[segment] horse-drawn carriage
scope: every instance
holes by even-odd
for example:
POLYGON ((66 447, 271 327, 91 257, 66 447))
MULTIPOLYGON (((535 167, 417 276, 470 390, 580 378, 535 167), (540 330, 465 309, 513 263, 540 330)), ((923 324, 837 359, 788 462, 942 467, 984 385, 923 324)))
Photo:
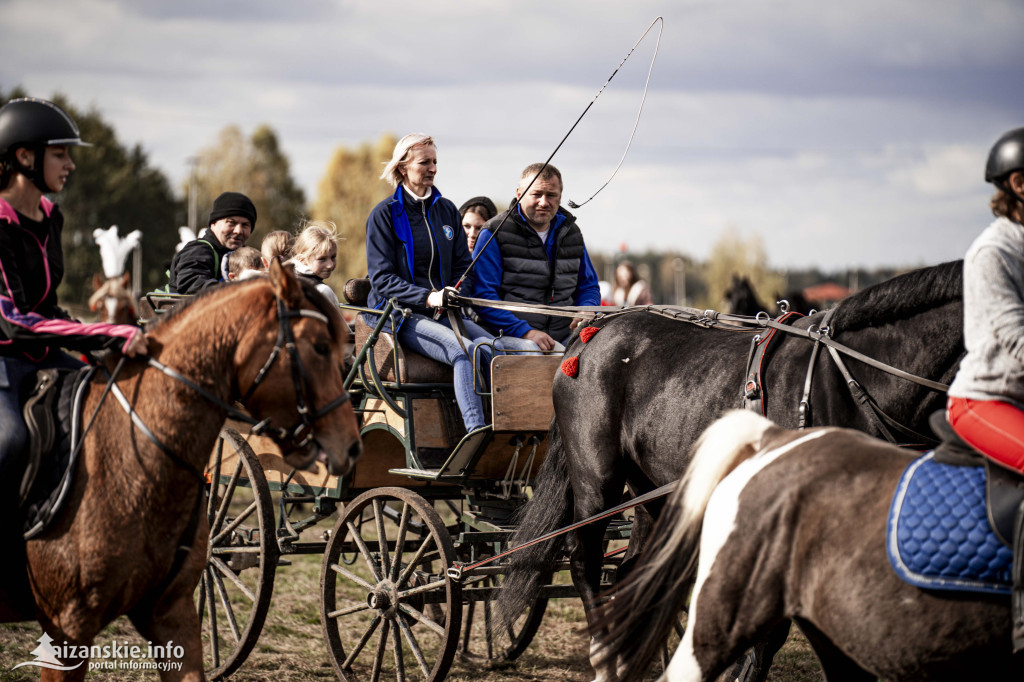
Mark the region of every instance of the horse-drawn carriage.
MULTIPOLYGON (((294 554, 323 554, 319 602, 323 633, 334 669, 342 679, 386 676, 444 679, 456 655, 486 665, 514 659, 526 648, 540 625, 548 598, 575 596, 573 586, 550 584, 513 626, 495 635, 490 604, 502 579, 500 566, 480 566, 464 577, 448 575, 452 565, 477 563, 502 551, 513 530, 513 515, 522 504, 547 452, 547 434, 552 415, 551 387, 561 355, 496 354, 491 365, 491 391, 482 393, 492 415, 491 425, 466 437, 455 402, 451 368, 403 349, 385 329, 394 306, 376 312, 365 308, 365 280, 349 281, 342 310, 352 319, 355 350, 345 383, 358 416, 365 452, 348 476, 331 476, 322 461, 302 470, 288 466, 275 442, 228 420, 206 469, 211 548, 196 599, 202 623, 205 666, 210 677, 225 677, 239 668, 256 644, 269 609, 276 572, 294 554), (332 529, 316 527, 336 513, 332 529), (368 324, 362 313, 373 313, 380 322, 368 324)), ((139 302, 143 318, 152 320, 181 297, 148 295, 139 302)), ((609 531, 608 538, 628 538, 628 525, 619 522, 609 531)))

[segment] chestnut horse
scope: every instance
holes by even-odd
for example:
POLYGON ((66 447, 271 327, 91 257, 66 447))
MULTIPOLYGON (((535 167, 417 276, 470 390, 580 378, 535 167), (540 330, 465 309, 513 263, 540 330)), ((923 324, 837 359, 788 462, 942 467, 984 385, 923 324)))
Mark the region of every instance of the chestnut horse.
MULTIPOLYGON (((332 475, 348 474, 361 451, 358 427, 340 372, 348 331, 338 311, 292 275, 291 270, 274 263, 268 276, 216 288, 165 317, 148 335, 150 358, 126 361, 104 401, 105 379, 95 378, 84 405, 83 424, 96 414, 84 440, 68 502, 47 530, 22 545, 4 545, 8 555, 0 582, 0 621, 36 619, 58 645, 87 646, 116 616, 127 614, 138 631, 155 646, 171 642, 185 650, 181 671, 161 672, 162 680, 200 680, 204 678, 199 619, 192 596, 207 560, 208 528, 205 514, 194 514, 204 498, 204 471, 227 414, 234 414, 237 400, 279 444, 289 463, 299 468, 325 456, 332 475)), ((61 663, 80 666, 70 671, 42 670, 43 679, 83 679, 89 666, 81 658, 61 663)))
POLYGON ((634 571, 611 591, 612 598, 599 608, 598 624, 605 627, 601 658, 616 661, 621 678, 642 679, 690 594, 687 630, 667 670, 668 681, 712 681, 748 648, 785 620, 795 622, 809 639, 829 681, 1018 680, 1024 676, 1024 658, 1012 656, 1010 599, 1005 595, 923 590, 900 580, 886 556, 886 523, 891 501, 901 475, 916 454, 850 429, 822 428, 798 431, 784 429, 753 413, 735 411, 716 422, 703 434, 691 455, 687 473, 670 498, 634 571))
POLYGON ((113 277, 103 281, 98 275, 94 275, 93 282, 93 292, 88 301, 89 309, 94 313, 99 313, 97 321, 112 324, 135 324, 137 320, 134 302, 129 286, 130 282, 130 273, 125 272, 122 276, 113 277))

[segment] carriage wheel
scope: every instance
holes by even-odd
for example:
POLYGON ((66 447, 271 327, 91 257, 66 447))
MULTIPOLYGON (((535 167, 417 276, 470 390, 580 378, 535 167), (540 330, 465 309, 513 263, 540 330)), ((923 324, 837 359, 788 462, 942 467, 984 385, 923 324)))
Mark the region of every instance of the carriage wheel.
POLYGON ((225 427, 221 432, 212 464, 212 484, 208 485, 208 517, 210 529, 210 546, 206 565, 197 592, 196 601, 202 628, 205 674, 212 679, 227 677, 241 666, 255 645, 263 626, 269 608, 279 553, 274 530, 273 507, 269 487, 259 461, 249 445, 233 428, 225 427), (220 462, 237 454, 237 459, 222 470, 220 462), (224 453, 225 442, 230 447, 229 454, 224 453))
POLYGON ((489 667, 497 667, 512 661, 519 657, 531 643, 542 621, 548 602, 547 598, 539 598, 510 625, 502 627, 496 635, 492 630, 494 614, 491 604, 497 597, 497 591, 500 587, 500 576, 488 575, 468 582, 464 590, 463 625, 457 653, 462 660, 489 667), (488 592, 486 598, 475 599, 473 593, 478 590, 488 592))
POLYGON ((327 546, 321 572, 321 623, 334 669, 342 680, 380 679, 380 676, 431 681, 444 679, 451 665, 459 639, 462 611, 460 585, 446 576, 446 570, 456 558, 451 536, 432 505, 411 490, 388 487, 367 491, 346 505, 327 546), (360 559, 348 566, 342 556, 357 552, 360 559), (371 510, 371 523, 357 523, 367 509, 371 510), (386 506, 398 511, 397 515, 385 512, 386 506))

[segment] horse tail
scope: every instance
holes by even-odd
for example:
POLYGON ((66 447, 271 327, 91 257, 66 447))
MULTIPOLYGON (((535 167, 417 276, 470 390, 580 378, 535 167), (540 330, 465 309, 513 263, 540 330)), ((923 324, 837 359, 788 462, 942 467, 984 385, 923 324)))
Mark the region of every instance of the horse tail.
POLYGON ((492 632, 505 634, 505 624, 511 624, 527 608, 533 605, 540 593, 541 579, 546 579, 563 550, 564 536, 531 545, 527 543, 543 535, 568 525, 572 519, 572 494, 567 463, 558 427, 553 418, 549 434, 549 445, 545 460, 538 473, 533 496, 516 514, 517 527, 507 547, 523 547, 509 555, 504 581, 494 604, 495 617, 491 626, 492 632))
POLYGON ((598 640, 598 659, 623 671, 626 678, 638 677, 649 668, 655 656, 659 653, 685 604, 696 571, 699 545, 704 514, 714 489, 737 466, 757 452, 764 434, 773 423, 750 411, 734 410, 706 429, 691 449, 690 462, 684 475, 668 500, 653 530, 647 547, 628 576, 609 591, 609 598, 599 608, 591 632, 598 640))

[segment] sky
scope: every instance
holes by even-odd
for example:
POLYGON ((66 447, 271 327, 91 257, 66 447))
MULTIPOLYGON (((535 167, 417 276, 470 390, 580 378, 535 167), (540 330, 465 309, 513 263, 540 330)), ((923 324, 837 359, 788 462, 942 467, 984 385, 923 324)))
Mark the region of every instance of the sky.
MULTIPOLYGON (((1024 125, 1024 3, 1019 0, 631 0, 419 1, 331 0, 0 0, 0 90, 21 85, 35 96, 65 95, 78 107, 95 106, 127 145, 139 144, 178 189, 184 186, 190 156, 213 143, 222 128, 235 123, 247 134, 263 123, 274 128, 310 203, 334 149, 393 133, 426 132, 438 140, 438 189, 456 203, 483 193, 502 203, 511 200, 522 167, 547 158, 652 21, 662 15, 665 28, 632 147, 618 173, 593 201, 575 212, 591 252, 675 250, 703 261, 723 235, 761 239, 772 268, 836 268, 925 265, 960 257, 991 218, 983 169, 990 145, 1006 130, 1024 125)), ((618 72, 552 160, 566 179, 562 202, 582 202, 605 183, 623 154, 637 115, 657 37, 657 25, 618 72)))

